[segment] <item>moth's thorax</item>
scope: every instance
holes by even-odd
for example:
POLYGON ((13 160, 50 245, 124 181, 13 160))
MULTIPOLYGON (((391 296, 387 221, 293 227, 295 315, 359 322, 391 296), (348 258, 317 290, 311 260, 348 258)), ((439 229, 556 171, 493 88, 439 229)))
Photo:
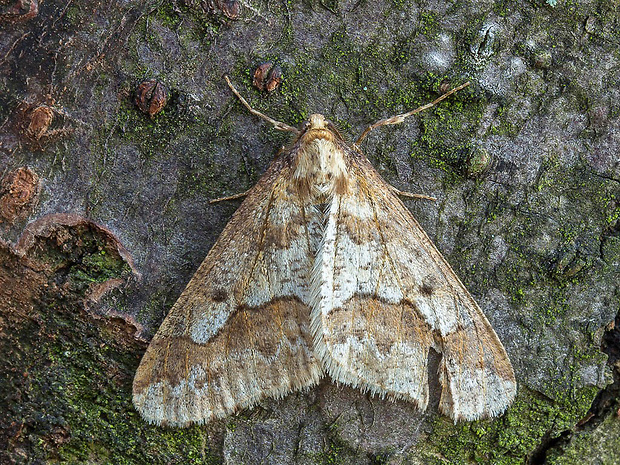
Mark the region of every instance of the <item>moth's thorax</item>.
POLYGON ((336 193, 342 194, 347 188, 347 169, 344 152, 339 141, 339 136, 329 127, 327 122, 322 115, 314 114, 309 117, 306 130, 300 135, 298 150, 295 160, 294 183, 303 195, 308 195, 318 200, 322 200, 336 193))

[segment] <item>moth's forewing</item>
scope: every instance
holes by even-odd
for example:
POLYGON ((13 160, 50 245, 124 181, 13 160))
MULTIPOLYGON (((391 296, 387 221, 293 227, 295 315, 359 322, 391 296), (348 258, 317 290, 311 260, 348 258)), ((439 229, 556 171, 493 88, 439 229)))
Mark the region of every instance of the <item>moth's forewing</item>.
POLYGON ((439 406, 442 412, 456 420, 472 420, 501 414, 512 401, 516 392, 516 382, 511 364, 501 343, 479 307, 415 219, 362 154, 342 146, 348 165, 348 190, 333 197, 314 279, 320 289, 319 297, 313 304, 312 323, 315 336, 315 349, 330 376, 336 380, 384 396, 406 399, 425 409, 429 400, 428 363, 431 348, 442 354, 438 373, 442 388, 439 406))
POLYGON ((148 348, 135 376, 133 387, 134 404, 146 420, 153 423, 184 426, 226 416, 241 408, 252 406, 265 397, 281 397, 292 391, 316 384, 322 375, 321 367, 313 352, 309 326, 310 274, 318 240, 316 234, 309 231, 317 221, 312 209, 308 209, 288 187, 291 176, 291 158, 295 154, 287 153, 276 159, 236 212, 164 321, 148 348))

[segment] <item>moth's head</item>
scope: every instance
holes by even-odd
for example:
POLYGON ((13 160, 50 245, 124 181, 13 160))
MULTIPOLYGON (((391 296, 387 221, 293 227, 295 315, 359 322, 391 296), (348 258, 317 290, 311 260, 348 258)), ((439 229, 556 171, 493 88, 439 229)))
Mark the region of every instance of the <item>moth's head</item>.
POLYGON ((342 139, 338 131, 333 124, 320 114, 312 114, 307 121, 303 123, 300 129, 300 134, 299 139, 304 143, 309 143, 316 139, 323 139, 332 142, 338 139, 342 139))
POLYGON ((319 203, 323 202, 327 196, 336 192, 343 194, 347 188, 346 164, 344 144, 340 135, 334 125, 319 114, 314 114, 301 126, 299 135, 290 152, 294 155, 294 166, 293 183, 302 197, 309 196, 319 203))

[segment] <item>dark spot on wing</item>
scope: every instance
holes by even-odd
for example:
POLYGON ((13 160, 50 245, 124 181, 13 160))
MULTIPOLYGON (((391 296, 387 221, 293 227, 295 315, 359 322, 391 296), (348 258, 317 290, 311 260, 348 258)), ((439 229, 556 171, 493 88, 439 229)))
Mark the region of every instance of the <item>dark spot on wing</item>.
POLYGON ((427 296, 431 296, 434 292, 434 287, 427 283, 423 283, 419 288, 419 292, 423 295, 427 296))
POLYGON ((218 288, 213 291, 212 297, 211 295, 213 301, 216 302, 221 302, 227 299, 228 295, 228 293, 222 288, 218 288))

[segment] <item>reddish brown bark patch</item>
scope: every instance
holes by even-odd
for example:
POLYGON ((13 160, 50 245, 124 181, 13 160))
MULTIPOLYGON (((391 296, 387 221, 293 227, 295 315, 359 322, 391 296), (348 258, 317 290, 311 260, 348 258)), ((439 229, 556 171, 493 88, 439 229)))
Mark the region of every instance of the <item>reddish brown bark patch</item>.
POLYGON ((20 167, 10 173, 1 180, 0 187, 0 223, 5 223, 12 224, 18 219, 27 216, 36 203, 40 189, 40 180, 36 173, 27 167, 20 167))

